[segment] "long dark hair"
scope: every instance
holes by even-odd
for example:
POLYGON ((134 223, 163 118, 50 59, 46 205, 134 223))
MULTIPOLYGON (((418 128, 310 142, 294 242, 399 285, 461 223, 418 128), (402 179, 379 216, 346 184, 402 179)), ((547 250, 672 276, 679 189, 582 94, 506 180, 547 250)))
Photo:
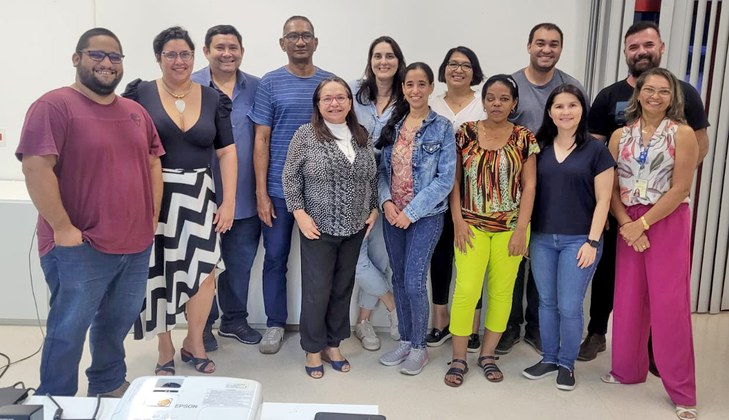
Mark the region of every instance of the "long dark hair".
POLYGON ((373 41, 368 49, 367 64, 365 68, 364 75, 359 88, 355 96, 358 103, 365 105, 375 103, 379 92, 376 83, 376 78, 372 70, 371 62, 374 49, 377 45, 384 42, 390 45, 398 62, 397 70, 392 81, 392 89, 389 104, 398 102, 402 97, 402 86, 405 70, 405 59, 401 49, 397 42, 392 38, 388 36, 380 36, 373 41))
MULTIPOLYGON (((347 83, 339 77, 335 76, 330 76, 320 82, 314 92, 312 97, 313 107, 311 122, 318 140, 323 142, 334 140, 334 136, 326 125, 323 116, 319 110, 320 92, 323 87, 329 83, 337 83, 344 87, 347 93, 347 96, 351 101, 353 97, 352 92, 347 83)), ((358 122, 353 105, 346 116, 346 123, 351 132, 356 144, 360 147, 366 147, 368 143, 368 133, 358 122)))
POLYGON ((542 124, 535 137, 541 149, 552 146, 554 139, 558 133, 558 129, 549 113, 552 106, 557 95, 564 93, 570 94, 576 97, 582 107, 582 112, 575 134, 575 145, 577 150, 583 146, 589 138, 587 127, 587 107, 586 100, 581 90, 573 84, 562 84, 553 90, 550 94, 546 102, 542 124))
MULTIPOLYGON (((394 144, 396 134, 395 131, 395 127, 409 112, 409 103, 402 97, 395 105, 392 115, 387 124, 382 128, 380 137, 374 146, 377 148, 382 148, 386 146, 394 144)), ((420 62, 414 62, 407 66, 403 75, 403 84, 408 72, 416 70, 421 70, 426 73, 426 77, 431 85, 434 83, 434 74, 431 68, 426 63, 420 62)))

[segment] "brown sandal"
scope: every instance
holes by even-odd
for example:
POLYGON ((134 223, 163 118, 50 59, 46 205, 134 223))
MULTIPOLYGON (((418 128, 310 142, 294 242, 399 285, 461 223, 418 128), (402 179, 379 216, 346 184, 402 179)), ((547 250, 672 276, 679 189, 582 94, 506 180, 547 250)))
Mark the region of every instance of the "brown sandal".
POLYGON ((448 365, 452 365, 454 363, 460 363, 464 368, 452 367, 446 372, 446 376, 444 378, 444 383, 449 386, 454 387, 458 387, 462 385, 464 381, 464 376, 468 371, 468 365, 466 361, 462 359, 454 359, 450 362, 448 362, 448 365), (450 381, 446 378, 450 375, 457 377, 454 381, 450 381))
POLYGON ((500 358, 493 356, 483 356, 479 357, 477 363, 479 367, 483 370, 484 375, 489 382, 496 383, 503 381, 504 377, 502 372, 494 362, 500 358), (487 360, 494 360, 491 362, 484 362, 487 360), (502 376, 495 376, 499 374, 502 376))

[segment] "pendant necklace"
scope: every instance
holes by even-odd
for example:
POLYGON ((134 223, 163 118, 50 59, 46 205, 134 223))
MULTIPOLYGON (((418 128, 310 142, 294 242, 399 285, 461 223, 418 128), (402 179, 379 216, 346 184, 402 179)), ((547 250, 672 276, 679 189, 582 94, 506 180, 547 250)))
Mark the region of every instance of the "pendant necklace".
POLYGON ((185 128, 184 125, 184 118, 183 114, 186 108, 186 104, 183 98, 191 92, 192 88, 192 82, 186 92, 180 94, 176 94, 171 91, 163 79, 161 79, 164 90, 170 95, 176 99, 174 103, 176 108, 180 114, 181 126, 183 132, 185 128))

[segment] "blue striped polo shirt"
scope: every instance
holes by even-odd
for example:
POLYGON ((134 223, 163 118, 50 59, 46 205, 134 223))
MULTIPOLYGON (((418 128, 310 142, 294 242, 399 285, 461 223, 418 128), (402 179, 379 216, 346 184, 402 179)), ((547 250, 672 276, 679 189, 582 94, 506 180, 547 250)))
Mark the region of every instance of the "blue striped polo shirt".
POLYGON ((310 122, 313 108, 312 97, 316 88, 321 81, 333 74, 317 68, 315 73, 309 77, 301 77, 291 74, 284 66, 264 75, 259 84, 256 94, 254 106, 248 114, 254 124, 271 127, 270 154, 267 182, 269 196, 284 199, 281 177, 290 141, 297 129, 302 125, 310 122))

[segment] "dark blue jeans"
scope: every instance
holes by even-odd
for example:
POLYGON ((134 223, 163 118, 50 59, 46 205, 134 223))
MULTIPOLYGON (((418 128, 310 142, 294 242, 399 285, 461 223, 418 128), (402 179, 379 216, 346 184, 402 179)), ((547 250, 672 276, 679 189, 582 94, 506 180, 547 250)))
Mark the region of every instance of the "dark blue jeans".
POLYGON ((88 327, 92 362, 86 373, 89 381, 88 392, 95 394, 109 392, 119 387, 125 380, 126 373, 124 341, 134 322, 139 316, 145 296, 148 276, 151 247, 139 253, 118 255, 102 253, 86 242, 74 247, 55 247, 41 258, 40 262, 51 294, 46 336, 41 361, 39 395, 74 396, 78 389, 78 370, 88 327))
POLYGON ((399 322, 398 326, 402 341, 410 341, 413 348, 425 348, 426 344, 425 338, 427 333, 429 309, 427 293, 427 274, 434 249, 443 229, 443 216, 439 215, 421 218, 404 230, 391 225, 385 220, 383 224, 385 241, 391 265, 393 288, 399 322))
POLYGON ((544 234, 537 232, 532 232, 530 247, 531 262, 539 292, 540 301, 539 305, 540 329, 544 361, 566 367, 573 371, 575 361, 578 355, 583 329, 583 303, 587 288, 594 274, 602 253, 602 238, 597 251, 596 260, 589 267, 579 268, 577 264, 578 250, 586 243, 587 235, 544 234))
MULTIPOLYGON (((249 218, 234 220, 232 227, 229 231, 221 235, 221 250, 226 269, 218 278, 217 291, 217 299, 222 312, 221 325, 233 327, 247 320, 247 306, 251 269, 255 259, 259 245, 261 230, 261 223, 257 215, 249 218)), ((208 326, 212 325, 219 316, 218 306, 214 301, 208 320, 208 326)))
POLYGON ((261 223, 264 248, 265 249, 262 279, 263 285, 264 303, 268 327, 285 327, 287 316, 287 297, 286 280, 287 266, 291 244, 292 231, 294 223, 294 216, 288 212, 284 198, 270 197, 277 217, 272 220, 272 228, 261 223))

